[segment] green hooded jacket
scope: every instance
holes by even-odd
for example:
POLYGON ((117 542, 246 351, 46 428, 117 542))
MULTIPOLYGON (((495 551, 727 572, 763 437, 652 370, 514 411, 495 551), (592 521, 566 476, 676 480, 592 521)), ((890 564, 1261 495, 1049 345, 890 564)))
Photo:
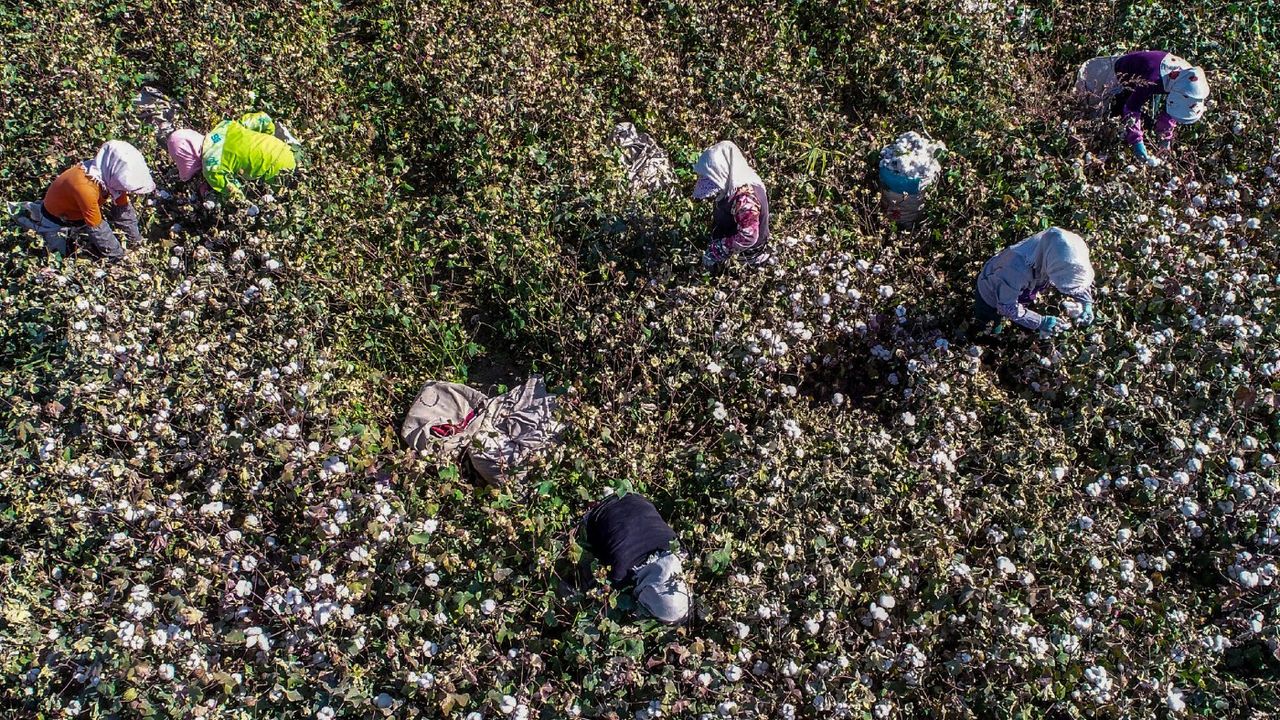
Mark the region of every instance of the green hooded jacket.
POLYGON ((294 147, 275 137, 275 123, 266 113, 249 113, 236 120, 228 120, 221 123, 205 136, 202 150, 204 178, 212 190, 223 196, 244 197, 240 182, 245 179, 271 180, 282 172, 293 170, 298 166, 294 147))

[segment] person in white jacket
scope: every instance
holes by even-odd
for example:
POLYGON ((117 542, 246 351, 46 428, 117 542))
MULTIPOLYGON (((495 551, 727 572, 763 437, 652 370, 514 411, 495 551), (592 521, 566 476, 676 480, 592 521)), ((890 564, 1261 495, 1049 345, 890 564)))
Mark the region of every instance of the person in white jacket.
POLYGON ((1028 307, 1042 290, 1052 287, 1081 304, 1080 315, 1073 321, 1079 326, 1087 326, 1095 320, 1092 286, 1095 277, 1086 243, 1079 235, 1057 227, 1051 227, 1006 248, 986 263, 976 283, 975 314, 982 325, 999 323, 1006 318, 1027 329, 1037 331, 1045 337, 1064 331, 1069 325, 1055 315, 1041 315, 1028 307))

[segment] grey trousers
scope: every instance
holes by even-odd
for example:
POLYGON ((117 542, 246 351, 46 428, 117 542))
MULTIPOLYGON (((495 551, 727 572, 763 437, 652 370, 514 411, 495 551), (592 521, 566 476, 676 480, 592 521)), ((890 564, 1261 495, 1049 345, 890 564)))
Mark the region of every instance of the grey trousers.
MULTIPOLYGON (((16 223, 34 231, 41 236, 48 251, 65 256, 74 243, 83 242, 94 255, 114 260, 123 258, 124 251, 107 219, 95 226, 79 225, 63 225, 44 215, 41 203, 27 203, 14 219, 16 223)), ((122 228, 131 242, 141 244, 141 237, 136 212, 131 204, 122 206, 113 206, 108 215, 111 221, 122 228)))

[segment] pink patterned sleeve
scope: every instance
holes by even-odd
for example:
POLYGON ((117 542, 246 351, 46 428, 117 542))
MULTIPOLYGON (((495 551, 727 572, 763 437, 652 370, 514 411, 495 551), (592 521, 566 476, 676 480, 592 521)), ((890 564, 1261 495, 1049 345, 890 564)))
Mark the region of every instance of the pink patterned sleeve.
POLYGON ((725 239, 724 243, 727 250, 732 253, 737 253, 752 247, 759 241, 759 220, 761 208, 754 191, 750 186, 744 186, 735 193, 733 208, 735 220, 738 227, 737 233, 725 239))
POLYGON ((1171 143, 1174 138, 1176 125, 1176 121, 1166 112, 1161 112, 1157 120, 1155 128, 1156 134, 1163 143, 1171 143))

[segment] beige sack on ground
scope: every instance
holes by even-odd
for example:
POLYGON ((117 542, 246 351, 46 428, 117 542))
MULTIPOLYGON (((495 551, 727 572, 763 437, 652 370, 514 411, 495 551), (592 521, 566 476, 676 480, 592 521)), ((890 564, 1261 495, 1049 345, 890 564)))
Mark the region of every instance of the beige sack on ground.
POLYGON ((466 447, 474 434, 482 427, 486 404, 489 399, 486 395, 465 385, 433 380, 425 385, 413 403, 402 425, 400 435, 408 445, 417 450, 444 453, 454 453, 466 447))

